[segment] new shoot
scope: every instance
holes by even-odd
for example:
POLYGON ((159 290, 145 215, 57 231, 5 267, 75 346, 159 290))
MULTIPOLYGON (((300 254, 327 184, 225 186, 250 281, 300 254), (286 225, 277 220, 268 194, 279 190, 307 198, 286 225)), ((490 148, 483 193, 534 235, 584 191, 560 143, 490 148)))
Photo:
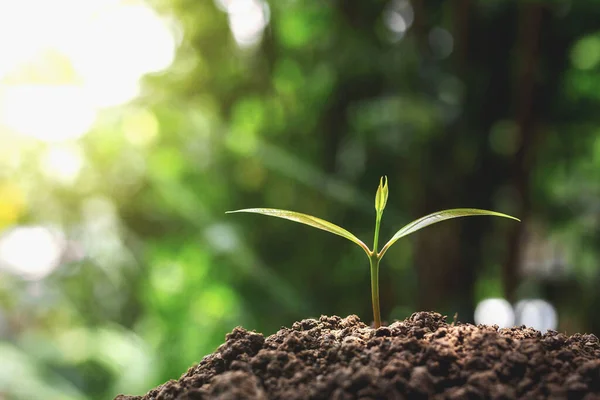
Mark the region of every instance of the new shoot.
POLYGON ((265 208, 254 208, 229 211, 225 213, 235 213, 239 212, 254 213, 286 219, 314 227, 343 237, 353 242, 362 248, 368 257, 370 265, 371 286, 372 304, 375 328, 381 327, 381 323, 379 299, 379 266, 381 260, 389 248, 399 239, 428 226, 449 219, 461 217, 486 215, 507 218, 519 221, 519 219, 499 212, 470 208, 462 208, 439 211, 425 216, 409 223, 396 232, 379 251, 379 234, 382 216, 388 199, 388 188, 387 177, 380 178, 380 183, 375 196, 375 204, 376 216, 373 245, 372 249, 350 232, 339 226, 319 218, 309 215, 286 210, 265 208))

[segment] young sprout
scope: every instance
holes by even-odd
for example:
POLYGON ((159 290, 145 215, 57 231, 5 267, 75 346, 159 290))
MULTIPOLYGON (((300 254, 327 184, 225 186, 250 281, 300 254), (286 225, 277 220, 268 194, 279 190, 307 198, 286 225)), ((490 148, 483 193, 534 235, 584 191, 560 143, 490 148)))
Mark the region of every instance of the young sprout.
POLYGON ((235 213, 239 212, 256 213, 286 219, 314 227, 343 237, 355 243, 364 250, 370 262, 371 284, 372 304, 375 328, 381 327, 381 322, 379 300, 379 263, 389 248, 399 239, 428 226, 449 219, 461 217, 485 215, 502 217, 520 221, 519 219, 502 213, 480 209, 468 208, 451 209, 436 212, 423 217, 409 223, 396 232, 386 244, 378 251, 379 233, 382 215, 386 205, 389 191, 386 176, 380 178, 380 183, 375 196, 375 204, 376 216, 374 237, 372 249, 354 235, 343 228, 322 219, 309 215, 291 211, 266 208, 255 208, 229 211, 225 213, 235 213))

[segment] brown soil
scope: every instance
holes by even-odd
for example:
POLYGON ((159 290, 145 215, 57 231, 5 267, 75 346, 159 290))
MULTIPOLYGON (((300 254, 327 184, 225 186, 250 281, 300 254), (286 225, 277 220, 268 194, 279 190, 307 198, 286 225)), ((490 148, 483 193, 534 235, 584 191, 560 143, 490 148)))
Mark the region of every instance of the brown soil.
POLYGON ((409 318, 378 329, 370 328, 353 315, 346 318, 322 316, 319 320, 309 319, 294 323, 291 329, 285 328, 265 339, 263 335, 238 328, 228 334, 225 343, 182 376, 178 381, 170 381, 141 396, 118 396, 115 400, 268 399, 487 399, 600 399, 600 344, 597 336, 577 334, 570 336, 551 331, 543 335, 532 329, 523 327, 504 329, 490 326, 463 324, 447 324, 444 317, 437 313, 419 312, 409 318))

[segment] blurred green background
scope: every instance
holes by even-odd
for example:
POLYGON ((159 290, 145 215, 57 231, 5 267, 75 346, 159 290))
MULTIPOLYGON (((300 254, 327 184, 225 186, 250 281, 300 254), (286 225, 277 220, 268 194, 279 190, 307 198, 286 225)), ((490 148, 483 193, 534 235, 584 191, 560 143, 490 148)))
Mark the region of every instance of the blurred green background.
POLYGON ((466 207, 491 209, 521 217, 522 223, 487 217, 459 219, 436 225, 398 242, 386 255, 380 272, 382 317, 389 322, 420 310, 434 310, 469 321, 559 329, 566 332, 600 332, 600 71, 600 1, 435 1, 411 0, 335 1, 291 0, 52 0, 0 1, 0 399, 109 399, 119 393, 138 394, 179 375, 223 342, 225 334, 238 325, 269 334, 302 318, 354 314, 371 323, 368 262, 361 249, 342 238, 286 221, 254 215, 224 215, 226 210, 250 207, 273 207, 305 212, 340 224, 370 244, 374 219, 373 198, 381 175, 389 177, 390 195, 382 226, 383 241, 410 220, 440 209, 466 207))

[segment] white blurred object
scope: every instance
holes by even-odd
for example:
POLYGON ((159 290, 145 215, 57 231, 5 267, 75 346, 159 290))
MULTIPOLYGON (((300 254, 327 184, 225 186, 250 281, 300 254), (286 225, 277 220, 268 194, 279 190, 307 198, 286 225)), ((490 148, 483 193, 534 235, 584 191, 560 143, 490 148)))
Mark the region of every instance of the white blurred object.
POLYGON ((383 22, 390 32, 392 41, 395 42, 401 39, 412 24, 414 20, 414 11, 409 1, 407 0, 395 0, 388 3, 383 15, 383 22))
POLYGON ((65 239, 62 233, 53 229, 41 226, 21 226, 9 230, 0 237, 0 268, 20 276, 28 280, 35 280, 42 279, 53 271, 60 263, 65 246, 65 239))
POLYGON ((239 239, 237 234, 230 224, 218 223, 205 228, 204 235, 207 241, 217 250, 223 252, 230 252, 239 247, 239 239))
POLYGON ((514 326, 515 317, 512 306, 510 304, 507 300, 500 298, 489 298, 481 301, 477 306, 474 313, 474 320, 476 324, 497 325, 501 328, 505 328, 514 326))
POLYGON ((250 47, 256 44, 261 40, 265 27, 268 25, 270 17, 270 10, 268 4, 262 0, 215 0, 217 6, 228 14, 229 23, 230 29, 237 44, 240 48, 250 47))
POLYGON ((558 316, 554 307, 547 301, 540 299, 526 299, 516 303, 515 308, 516 324, 531 327, 542 332, 543 333, 550 329, 555 330, 558 325, 558 316))

